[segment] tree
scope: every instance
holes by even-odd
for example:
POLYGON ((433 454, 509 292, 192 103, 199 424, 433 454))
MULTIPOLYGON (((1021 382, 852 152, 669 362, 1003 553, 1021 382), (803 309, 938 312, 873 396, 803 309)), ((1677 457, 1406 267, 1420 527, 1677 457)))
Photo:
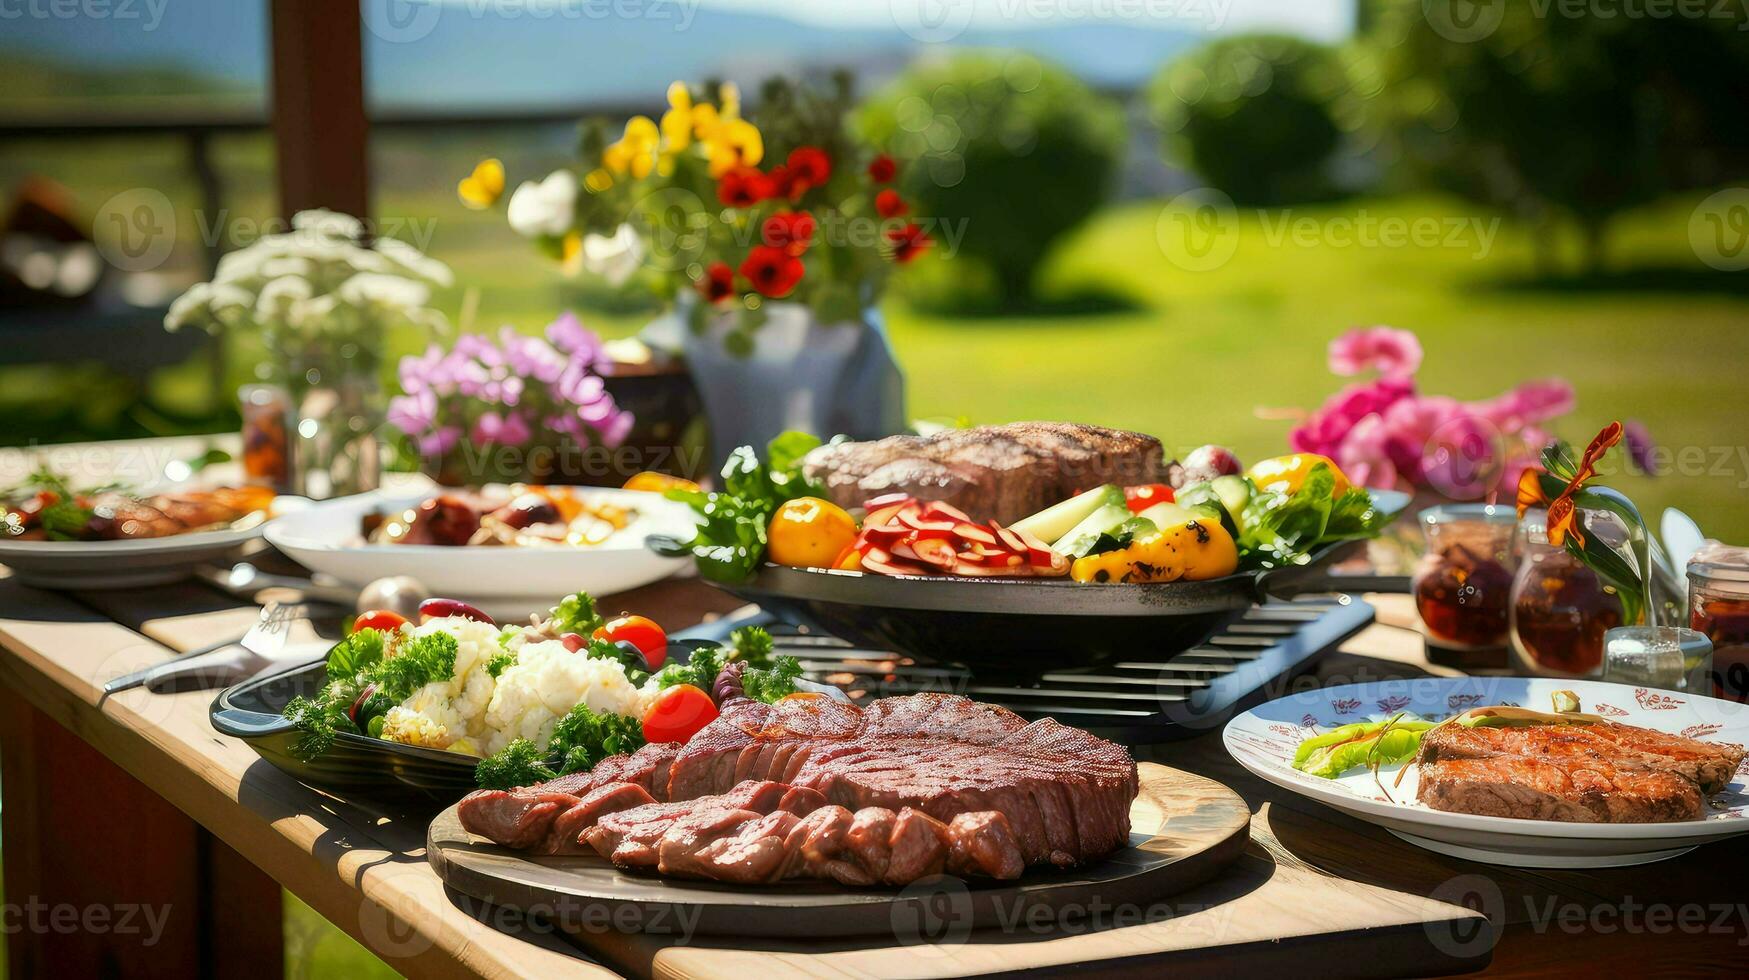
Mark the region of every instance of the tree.
POLYGON ((1346 72, 1337 54, 1330 48, 1288 36, 1255 33, 1211 42, 1164 66, 1146 89, 1150 114, 1163 133, 1166 154, 1242 204, 1274 204, 1326 197, 1332 187, 1327 167, 1342 138, 1336 104, 1347 92, 1346 72))
POLYGON ((1741 8, 1708 8, 1708 16, 1602 17, 1589 10, 1572 15, 1559 6, 1497 2, 1472 7, 1475 19, 1457 24, 1420 0, 1368 0, 1366 44, 1384 76, 1376 107, 1403 160, 1423 179, 1480 203, 1508 209, 1542 226, 1540 261, 1548 267, 1549 220, 1565 217, 1581 231, 1586 269, 1598 273, 1606 264, 1608 223, 1620 212, 1674 191, 1716 185, 1749 172, 1749 127, 1743 123, 1743 106, 1749 103, 1749 50, 1741 8))
POLYGON ((858 122, 866 136, 902 160, 913 161, 901 177, 901 187, 920 214, 965 221, 961 255, 983 265, 1002 302, 1013 304, 1031 297, 1035 272, 1053 243, 1092 214, 1108 196, 1127 136, 1122 111, 1113 100, 1100 96, 1064 70, 1029 55, 971 51, 942 60, 919 61, 866 104, 858 122))

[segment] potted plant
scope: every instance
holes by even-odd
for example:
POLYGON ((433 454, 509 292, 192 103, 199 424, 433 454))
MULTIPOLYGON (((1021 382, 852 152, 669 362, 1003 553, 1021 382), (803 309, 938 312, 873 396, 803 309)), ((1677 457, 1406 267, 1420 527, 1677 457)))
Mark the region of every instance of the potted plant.
MULTIPOLYGON (((739 92, 728 83, 709 90, 673 83, 661 120, 636 115, 613 140, 600 123, 585 126, 577 165, 520 185, 507 201, 510 226, 571 271, 588 271, 615 283, 637 279, 671 306, 643 335, 651 345, 683 352, 706 407, 717 448, 763 443, 790 429, 868 437, 901 429, 903 384, 874 305, 893 266, 906 264, 934 245, 926 221, 909 214, 909 205, 892 186, 900 164, 853 143, 844 123, 852 101, 848 75, 824 87, 799 87, 778 79, 763 86, 757 112, 744 116, 739 92)), ((492 179, 475 174, 461 188, 464 201, 477 205, 492 200, 492 179)))
MULTIPOLYGON (((318 209, 295 214, 288 232, 265 235, 220 259, 213 280, 195 285, 172 304, 163 323, 168 331, 194 326, 215 334, 247 334, 259 339, 266 356, 255 367, 256 378, 284 390, 289 431, 296 434, 290 488, 309 496, 323 497, 374 489, 381 477, 375 430, 382 413, 379 374, 386 333, 394 325, 411 324, 425 331, 445 328, 443 315, 429 306, 431 287, 451 284, 449 267, 396 238, 370 238, 357 218, 318 209)), ((245 399, 247 410, 262 400, 257 390, 245 399)), ((265 414, 246 410, 246 419, 266 419, 265 414)))

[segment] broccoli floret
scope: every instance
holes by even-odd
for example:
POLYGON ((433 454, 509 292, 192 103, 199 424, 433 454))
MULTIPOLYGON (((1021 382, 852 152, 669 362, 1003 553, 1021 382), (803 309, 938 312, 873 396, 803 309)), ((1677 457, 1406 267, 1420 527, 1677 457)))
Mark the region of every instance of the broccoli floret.
POLYGON ((799 661, 794 657, 779 656, 770 668, 749 667, 744 672, 741 679, 744 693, 751 699, 771 703, 797 691, 796 680, 801 677, 803 672, 799 661))
POLYGON ((555 778, 557 774, 545 765, 539 749, 530 740, 518 738, 512 741, 502 750, 480 761, 476 767, 476 781, 481 788, 506 790, 542 782, 555 778))
POLYGON ((597 612, 593 598, 585 592, 577 592, 567 597, 550 610, 550 631, 555 634, 574 633, 587 637, 606 623, 597 612))

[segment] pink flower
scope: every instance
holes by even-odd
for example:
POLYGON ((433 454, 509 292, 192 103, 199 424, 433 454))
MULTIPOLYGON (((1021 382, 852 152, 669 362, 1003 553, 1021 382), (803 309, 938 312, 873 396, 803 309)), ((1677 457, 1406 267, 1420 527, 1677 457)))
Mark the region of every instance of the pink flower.
POLYGON ((495 412, 485 412, 476 421, 469 436, 475 445, 485 446, 494 444, 516 446, 526 443, 532 434, 527 423, 519 413, 512 412, 502 416, 495 412))
POLYGON ((1340 443, 1330 455, 1354 484, 1391 490, 1397 486, 1399 478, 1396 466, 1388 451, 1389 444, 1388 431, 1381 417, 1373 413, 1351 427, 1340 443))
POLYGON ((414 441, 416 450, 423 456, 432 457, 440 457, 453 448, 460 441, 461 429, 457 426, 445 426, 427 434, 416 437, 414 441))
POLYGON ((412 393, 392 398, 388 405, 387 420, 409 436, 417 436, 428 432, 435 422, 438 409, 437 399, 431 391, 422 388, 412 393))
POLYGON ((1331 342, 1328 353, 1329 368, 1335 374, 1352 377, 1371 369, 1386 377, 1404 378, 1414 374, 1423 359, 1423 350, 1413 332, 1382 326, 1352 329, 1331 342))

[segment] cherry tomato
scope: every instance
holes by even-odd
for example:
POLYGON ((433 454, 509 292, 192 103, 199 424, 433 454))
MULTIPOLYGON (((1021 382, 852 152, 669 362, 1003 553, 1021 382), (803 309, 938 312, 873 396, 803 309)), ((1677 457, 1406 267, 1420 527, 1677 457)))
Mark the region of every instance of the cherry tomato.
POLYGON ((1158 503, 1176 501, 1173 489, 1165 484, 1155 483, 1128 487, 1124 489, 1127 507, 1133 513, 1139 513, 1158 503))
POLYGON ((671 687, 661 692, 646 711, 642 721, 644 736, 648 742, 685 742, 700 730, 718 717, 719 711, 709 694, 694 685, 683 684, 671 687))
POLYGON ((391 631, 408 622, 406 618, 391 610, 381 609, 375 609, 364 612, 355 618, 353 625, 354 632, 366 629, 373 629, 385 631, 391 631))
POLYGON ((593 638, 613 643, 628 642, 642 653, 651 670, 658 670, 666 660, 667 636, 661 627, 647 617, 636 615, 625 615, 610 621, 593 632, 593 638))
POLYGON ((418 610, 422 623, 434 619, 452 617, 459 617, 477 621, 492 625, 497 625, 494 620, 476 607, 458 600, 442 598, 431 598, 423 601, 418 610))

